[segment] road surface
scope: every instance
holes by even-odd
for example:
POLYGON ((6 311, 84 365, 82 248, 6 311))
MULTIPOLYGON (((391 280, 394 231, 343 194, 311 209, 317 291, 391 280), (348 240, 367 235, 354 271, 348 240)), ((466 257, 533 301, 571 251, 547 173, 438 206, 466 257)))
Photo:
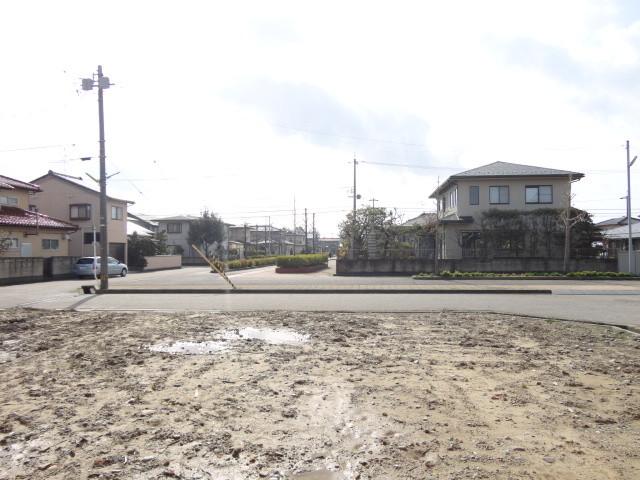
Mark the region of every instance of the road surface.
MULTIPOLYGON (((607 323, 629 326, 640 327, 640 282, 631 280, 609 281, 552 280, 438 280, 420 281, 405 277, 335 277, 333 261, 331 269, 311 274, 275 274, 274 266, 228 273, 230 278, 238 288, 309 289, 360 289, 363 294, 255 294, 233 295, 218 294, 128 295, 86 295, 81 293, 81 285, 93 284, 93 279, 69 280, 0 287, 0 308, 23 307, 89 310, 217 310, 226 311, 271 310, 306 311, 436 311, 440 310, 485 311, 607 323), (441 294, 405 294, 383 295, 366 294, 366 290, 373 287, 388 289, 527 289, 552 289, 553 295, 441 294)), ((226 282, 204 267, 188 267, 184 269, 132 274, 126 277, 110 279, 110 288, 225 288, 226 282)))

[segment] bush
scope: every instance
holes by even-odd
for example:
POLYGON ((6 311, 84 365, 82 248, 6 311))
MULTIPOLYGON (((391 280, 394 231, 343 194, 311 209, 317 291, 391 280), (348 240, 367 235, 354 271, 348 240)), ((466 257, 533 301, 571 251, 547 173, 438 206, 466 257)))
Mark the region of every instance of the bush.
POLYGON ((285 256, 278 256, 276 265, 279 267, 292 268, 327 264, 328 260, 328 254, 303 254, 305 255, 285 256))
POLYGON ((227 269, 230 270, 259 267, 263 266, 267 266, 276 264, 276 257, 256 257, 252 258, 233 260, 227 262, 227 269))

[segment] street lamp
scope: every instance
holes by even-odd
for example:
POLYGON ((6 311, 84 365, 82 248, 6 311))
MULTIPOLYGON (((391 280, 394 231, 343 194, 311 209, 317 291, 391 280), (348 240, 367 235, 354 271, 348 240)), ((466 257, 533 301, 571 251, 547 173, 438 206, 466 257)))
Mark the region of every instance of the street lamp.
POLYGON ((103 96, 103 90, 108 88, 112 85, 108 77, 103 76, 101 64, 97 69, 97 73, 90 78, 86 78, 82 79, 82 89, 86 91, 92 90, 96 86, 98 90, 99 124, 100 165, 100 177, 99 181, 100 187, 100 256, 101 257, 100 290, 106 291, 108 288, 108 248, 107 225, 107 209, 105 153, 104 119, 103 96))

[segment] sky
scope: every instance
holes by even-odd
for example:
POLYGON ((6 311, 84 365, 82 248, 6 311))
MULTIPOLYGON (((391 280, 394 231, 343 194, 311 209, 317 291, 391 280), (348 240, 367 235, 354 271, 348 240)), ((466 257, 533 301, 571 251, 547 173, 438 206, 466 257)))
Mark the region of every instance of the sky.
MULTIPOLYGON (((109 195, 133 201, 130 212, 155 215, 196 214, 207 208, 229 222, 294 227, 294 197, 297 225, 303 224, 305 208, 322 236, 337 236, 339 223, 352 206, 353 158, 359 160, 357 175, 358 204, 396 208, 405 220, 436 208, 429 195, 449 175, 499 160, 581 172, 586 176, 574 185, 574 204, 591 212, 596 220, 626 215, 626 140, 630 141, 632 157, 640 152, 640 6, 636 0, 438 1, 258 2, 26 1, 0 3, 0 41, 3 47, 0 99, 0 173, 29 182, 51 170, 78 176, 99 174, 97 92, 80 90, 80 78, 90 77, 100 63, 114 85, 105 92, 105 125, 109 195)), ((632 168, 632 213, 640 215, 640 162, 632 168)))

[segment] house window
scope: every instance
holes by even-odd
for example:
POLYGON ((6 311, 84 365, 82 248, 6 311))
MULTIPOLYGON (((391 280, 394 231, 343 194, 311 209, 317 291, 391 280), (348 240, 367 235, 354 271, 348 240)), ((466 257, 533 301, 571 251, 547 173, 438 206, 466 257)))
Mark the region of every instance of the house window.
POLYGON ((455 208, 457 205, 457 187, 449 192, 449 204, 450 208, 455 208))
POLYGON ((111 217, 112 219, 121 220, 123 219, 123 207, 113 206, 111 208, 111 217))
POLYGON ((91 218, 91 204, 74 204, 70 206, 70 219, 75 220, 87 220, 91 218))
POLYGON ((33 212, 37 212, 38 210, 37 206, 32 204, 30 204, 28 210, 29 208, 29 211, 33 212))
POLYGON ((469 189, 469 199, 470 205, 479 205, 479 186, 470 186, 469 189))
POLYGON ((489 186, 489 204, 509 204, 509 186, 489 186))
POLYGON ((0 204, 5 205, 17 205, 18 201, 17 197, 1 196, 0 197, 0 204))
POLYGON ((10 250, 14 250, 19 248, 19 239, 17 238, 0 238, 0 244, 5 248, 10 250))
POLYGON ((553 194, 551 185, 542 185, 540 186, 526 186, 525 193, 526 204, 548 204, 553 203, 553 194))
POLYGON ((167 223, 167 233, 181 233, 182 231, 182 224, 180 223, 167 223))
MULTIPOLYGON (((83 242, 86 246, 93 243, 93 232, 85 232, 83 238, 83 242)), ((95 235, 96 243, 100 243, 100 232, 96 232, 95 235)))
POLYGON ((42 249, 45 250, 57 250, 59 247, 59 240, 55 239, 42 239, 42 249))

